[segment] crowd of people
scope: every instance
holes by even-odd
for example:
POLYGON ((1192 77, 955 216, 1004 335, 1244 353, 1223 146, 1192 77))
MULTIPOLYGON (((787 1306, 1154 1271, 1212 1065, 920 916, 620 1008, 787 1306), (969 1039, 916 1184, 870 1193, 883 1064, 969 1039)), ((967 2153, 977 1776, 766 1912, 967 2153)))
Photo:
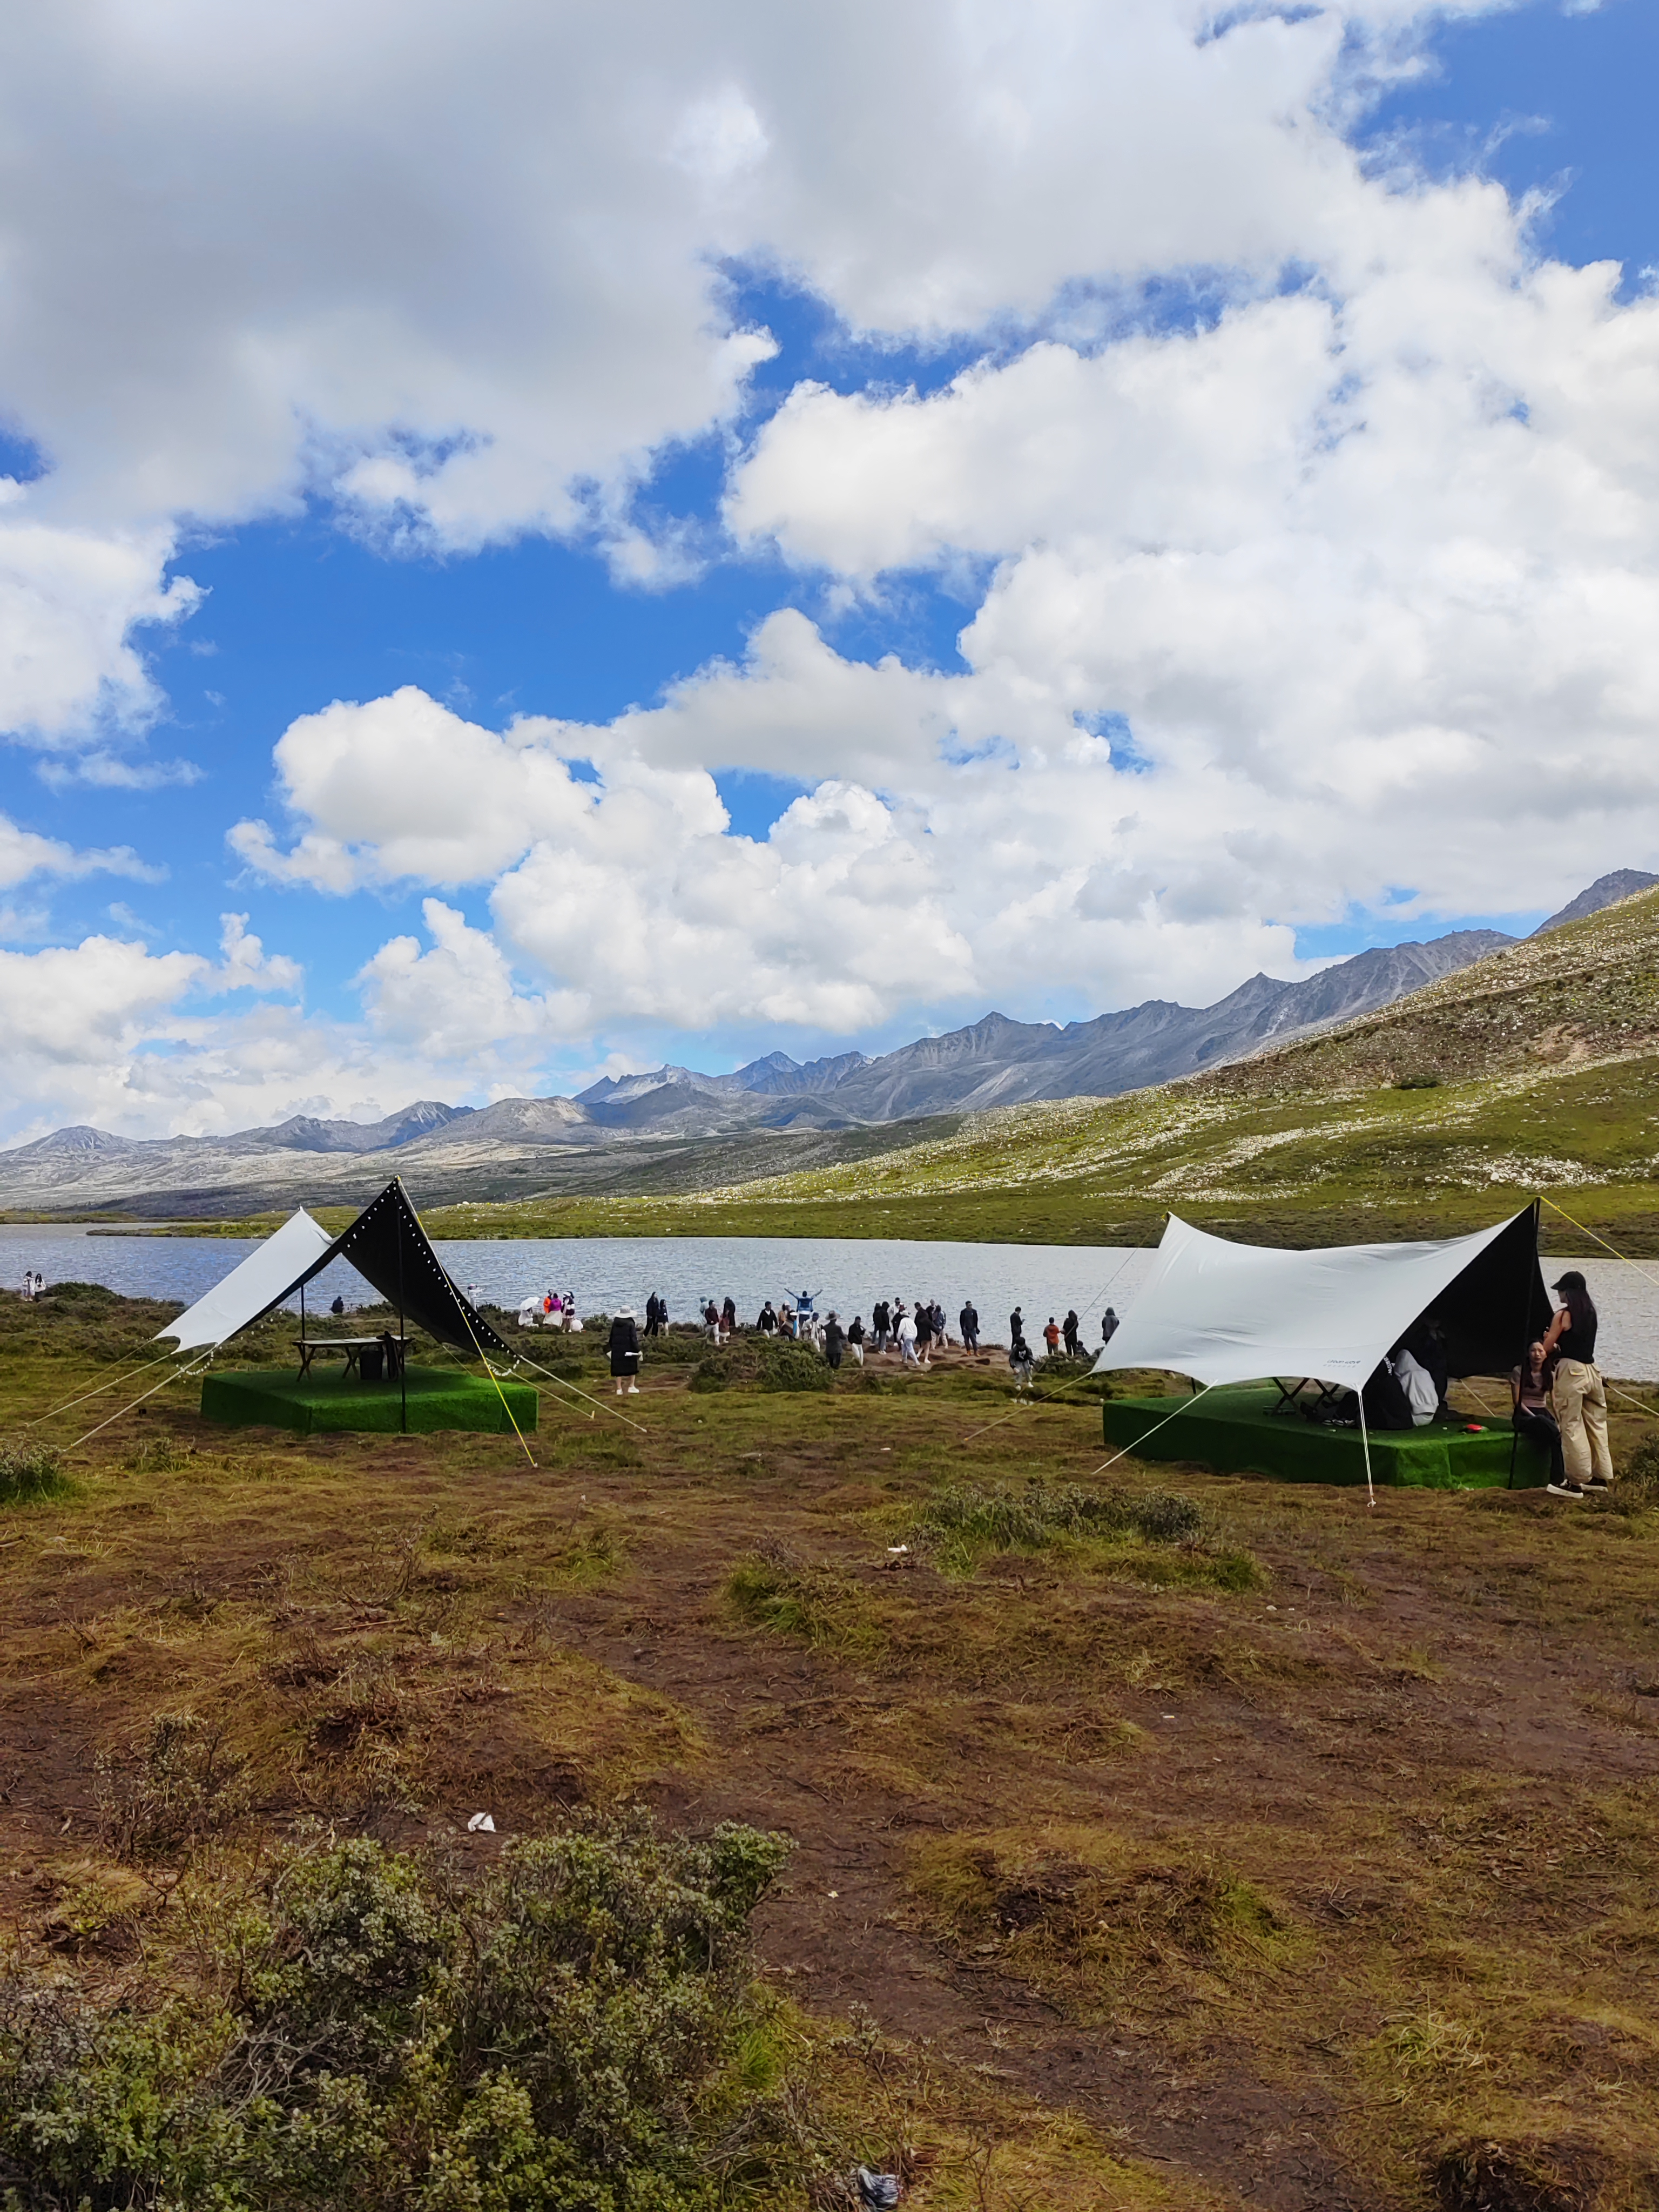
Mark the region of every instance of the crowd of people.
MULTIPOLYGON (((881 1297, 873 1304, 867 1322, 860 1311, 844 1323, 837 1310, 819 1310, 822 1291, 800 1289, 764 1300, 752 1326, 760 1337, 811 1345, 833 1369, 848 1363, 862 1366, 868 1358, 896 1360, 902 1367, 924 1370, 952 1349, 977 1358, 991 1356, 981 1340, 980 1316, 971 1298, 965 1300, 952 1322, 938 1297, 881 1297)), ((1041 1356, 1028 1340, 1022 1309, 1017 1305, 1010 1314, 1006 1357, 1021 1389, 1029 1389, 1039 1358, 1073 1361, 1091 1356, 1078 1310, 1069 1308, 1061 1320, 1051 1315, 1039 1333, 1041 1356)), ((617 1395, 635 1392, 646 1340, 659 1336, 672 1325, 669 1302, 654 1291, 645 1301, 643 1327, 633 1308, 623 1308, 611 1319, 608 1348, 617 1395)), ((581 1330, 574 1291, 526 1296, 517 1313, 520 1328, 581 1330)), ((696 1309, 697 1322, 715 1347, 728 1343, 739 1326, 736 1301, 728 1295, 722 1301, 708 1297, 696 1309)), ((1119 1321, 1109 1304, 1102 1317, 1101 1342, 1109 1342, 1119 1321)))

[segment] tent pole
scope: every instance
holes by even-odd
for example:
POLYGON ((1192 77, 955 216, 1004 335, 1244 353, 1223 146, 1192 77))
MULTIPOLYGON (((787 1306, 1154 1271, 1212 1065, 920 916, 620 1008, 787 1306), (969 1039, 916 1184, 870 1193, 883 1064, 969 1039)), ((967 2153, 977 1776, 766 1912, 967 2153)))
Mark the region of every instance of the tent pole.
POLYGON ((1358 1394, 1359 1422, 1361 1430, 1368 1494, 1369 1507, 1374 1509, 1376 1502, 1369 1439, 1362 1388, 1358 1394))
MULTIPOLYGON (((406 1358, 405 1325, 404 1309, 404 1270, 402 1227, 402 1207, 400 1202, 396 1208, 398 1291, 398 1355, 400 1390, 400 1432, 407 1434, 406 1358)), ((401 1178, 393 1178, 397 1184, 398 1199, 402 1200, 401 1178)))
MULTIPOLYGON (((1533 1279, 1538 1269, 1538 1245, 1541 1216, 1541 1202, 1535 1197, 1531 1210, 1533 1217, 1532 1271, 1527 1274, 1521 1344, 1518 1357, 1518 1369, 1522 1378, 1525 1376, 1529 1347, 1532 1287, 1533 1279)), ((1511 1423, 1511 1448, 1507 1488, 1513 1489, 1518 1449, 1519 1429, 1518 1423, 1519 1401, 1518 1395, 1512 1408, 1511 1423)))

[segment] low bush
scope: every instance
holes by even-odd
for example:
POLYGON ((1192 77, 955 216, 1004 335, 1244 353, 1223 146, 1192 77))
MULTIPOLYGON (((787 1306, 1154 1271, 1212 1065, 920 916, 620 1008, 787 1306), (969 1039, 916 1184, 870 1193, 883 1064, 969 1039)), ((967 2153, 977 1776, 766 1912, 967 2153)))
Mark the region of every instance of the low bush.
POLYGON ((763 1340, 757 1384, 762 1390, 787 1392, 825 1391, 830 1388, 833 1373, 820 1353, 811 1345, 779 1338, 763 1340))
POLYGON ((471 1884, 433 1860, 360 1840, 286 1857, 247 1903, 198 1987, 94 2003, 64 1979, 15 1970, 0 1987, 0 2169, 13 2207, 214 2206, 216 2212, 708 2212, 727 2200, 726 2145, 741 2136, 751 2173, 763 2127, 733 2127, 769 2093, 746 2085, 744 2054, 760 2021, 749 1971, 748 1919, 786 1857, 785 1838, 727 1824, 703 1841, 663 1836, 638 1813, 507 1846, 497 1863, 471 1884))
POLYGON ((1659 1431, 1650 1431, 1637 1442, 1618 1474, 1617 1491, 1621 1501, 1647 1504, 1659 1501, 1659 1431))
POLYGON ((0 1505, 26 1504, 64 1497, 73 1487, 64 1472, 60 1457, 54 1449, 40 1444, 0 1448, 0 1505))

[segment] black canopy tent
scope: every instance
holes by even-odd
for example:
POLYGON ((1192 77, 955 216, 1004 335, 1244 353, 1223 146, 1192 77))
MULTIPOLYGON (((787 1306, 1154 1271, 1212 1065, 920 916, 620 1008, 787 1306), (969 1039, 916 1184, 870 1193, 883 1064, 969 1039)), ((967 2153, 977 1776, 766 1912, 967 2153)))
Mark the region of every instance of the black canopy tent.
POLYGON ((1432 1301, 1420 1318, 1437 1322, 1443 1335, 1447 1370, 1453 1376, 1504 1375, 1523 1361, 1528 1346, 1545 1334, 1553 1310, 1537 1258, 1540 1204, 1537 1200, 1514 1218, 1432 1301))
POLYGON ((507 1345, 464 1297, 441 1262, 398 1178, 395 1178, 271 1304, 275 1305, 312 1280, 337 1258, 344 1258, 404 1316, 414 1321, 441 1343, 480 1355, 486 1348, 511 1358, 507 1345))

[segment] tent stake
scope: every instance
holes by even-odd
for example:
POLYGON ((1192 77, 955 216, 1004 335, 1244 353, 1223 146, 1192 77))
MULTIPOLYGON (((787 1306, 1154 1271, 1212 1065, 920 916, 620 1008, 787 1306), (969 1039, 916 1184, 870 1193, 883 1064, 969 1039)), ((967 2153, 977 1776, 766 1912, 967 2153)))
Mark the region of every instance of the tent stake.
POLYGON ((1358 1394, 1362 1443, 1364 1451, 1369 1507, 1374 1510, 1376 1502, 1369 1443, 1369 1436, 1364 1405, 1363 1387, 1358 1394))

